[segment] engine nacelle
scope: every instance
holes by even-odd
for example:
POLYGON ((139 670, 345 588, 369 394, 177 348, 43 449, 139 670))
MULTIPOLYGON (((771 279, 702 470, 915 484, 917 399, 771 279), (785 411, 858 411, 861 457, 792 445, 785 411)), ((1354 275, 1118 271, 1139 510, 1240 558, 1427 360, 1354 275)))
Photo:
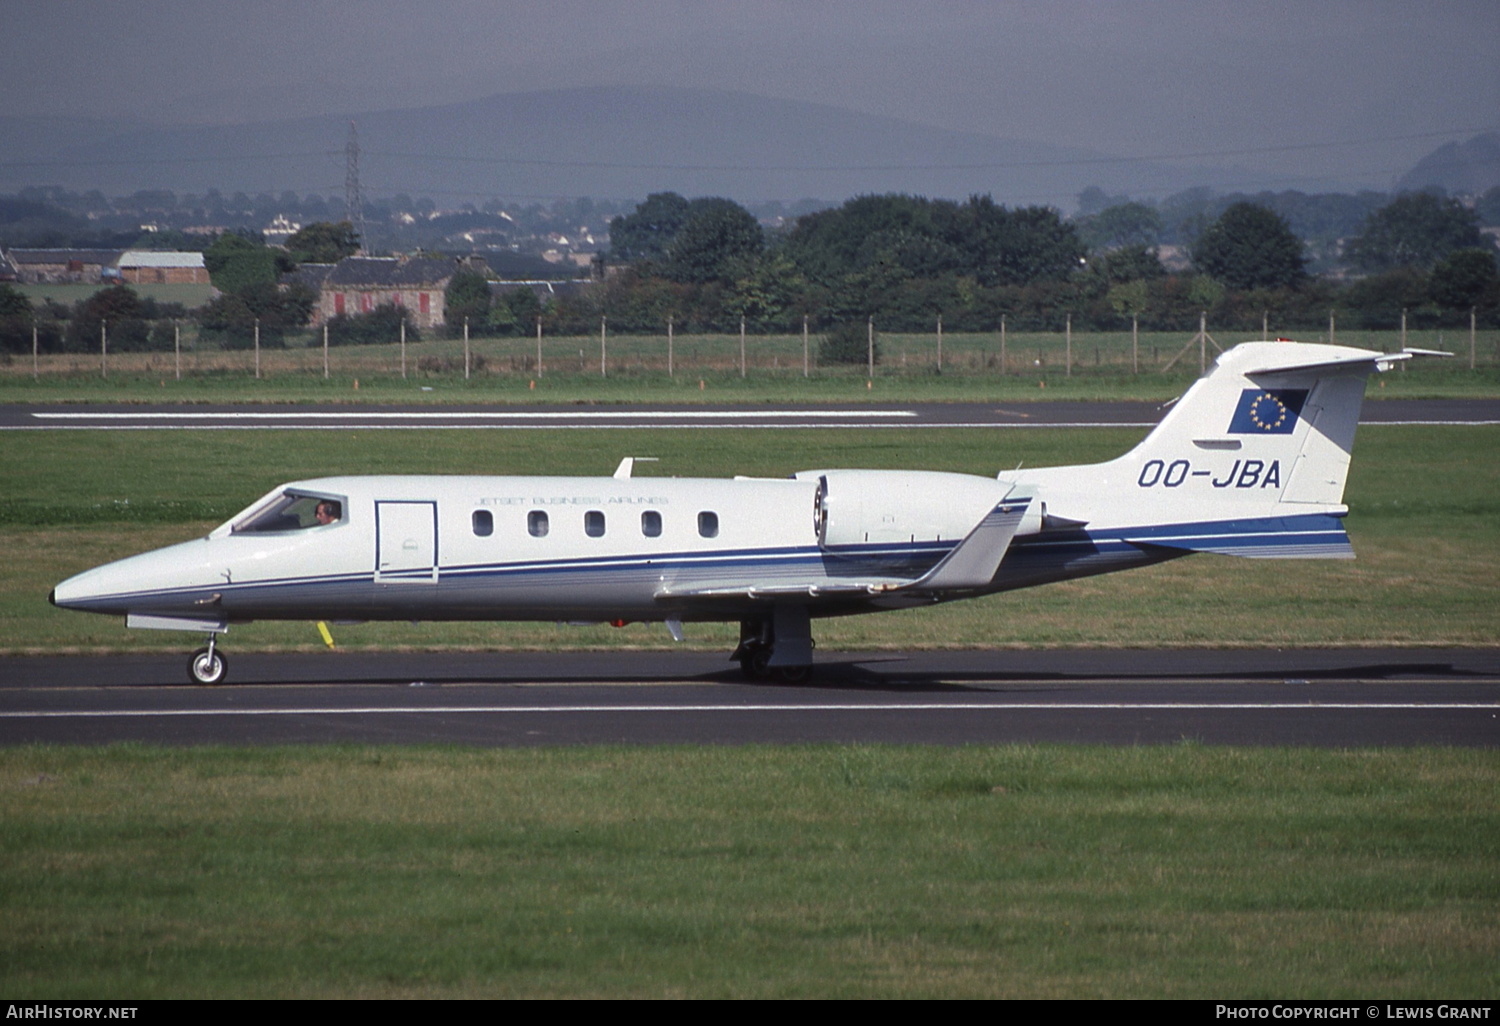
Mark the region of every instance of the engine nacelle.
MULTIPOLYGON (((917 471, 831 470, 798 472, 795 476, 798 480, 818 479, 819 487, 812 513, 821 546, 833 547, 871 543, 960 541, 1004 498, 1010 487, 993 479, 963 474, 917 471)), ((1040 527, 1039 513, 1029 513, 1019 533, 1035 533, 1040 527)))

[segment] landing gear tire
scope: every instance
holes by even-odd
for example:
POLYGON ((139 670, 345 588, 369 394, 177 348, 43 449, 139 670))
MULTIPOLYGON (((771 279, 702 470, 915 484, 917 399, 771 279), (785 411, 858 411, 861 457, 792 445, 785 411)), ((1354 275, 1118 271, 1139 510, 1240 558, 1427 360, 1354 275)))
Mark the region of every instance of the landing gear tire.
POLYGON ((774 670, 776 678, 784 683, 797 684, 807 681, 811 672, 811 666, 790 666, 788 667, 781 667, 774 670))
POLYGON ((768 665, 772 652, 768 646, 757 645, 748 649, 739 660, 744 675, 751 679, 765 679, 770 672, 768 665))
POLYGON ((227 672, 227 659, 210 645, 198 650, 192 655, 188 665, 190 679, 195 683, 201 685, 214 685, 223 681, 227 672))

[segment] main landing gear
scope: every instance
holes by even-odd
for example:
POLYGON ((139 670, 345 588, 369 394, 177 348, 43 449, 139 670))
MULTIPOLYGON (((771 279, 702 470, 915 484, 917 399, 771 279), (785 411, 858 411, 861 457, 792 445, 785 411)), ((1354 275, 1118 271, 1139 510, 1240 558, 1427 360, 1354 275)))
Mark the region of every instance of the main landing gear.
POLYGON ((799 683, 808 679, 811 669, 813 643, 810 632, 810 619, 805 606, 776 606, 767 617, 741 621, 740 642, 730 658, 739 662, 744 676, 756 680, 772 678, 789 683, 799 683))
POLYGON ((202 685, 216 685, 223 681, 227 672, 227 661, 223 655, 216 650, 216 634, 210 633, 207 639, 207 646, 194 652, 188 664, 189 678, 195 683, 202 685))

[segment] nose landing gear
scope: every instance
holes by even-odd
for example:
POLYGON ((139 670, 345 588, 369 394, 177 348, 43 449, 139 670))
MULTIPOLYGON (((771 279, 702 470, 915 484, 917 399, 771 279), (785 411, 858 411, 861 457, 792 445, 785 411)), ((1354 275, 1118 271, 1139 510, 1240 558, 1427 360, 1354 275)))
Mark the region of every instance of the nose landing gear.
POLYGON ((188 664, 188 670, 191 681, 200 685, 216 685, 223 681, 227 672, 227 661, 223 655, 216 650, 216 634, 210 633, 207 639, 207 646, 194 652, 188 664))

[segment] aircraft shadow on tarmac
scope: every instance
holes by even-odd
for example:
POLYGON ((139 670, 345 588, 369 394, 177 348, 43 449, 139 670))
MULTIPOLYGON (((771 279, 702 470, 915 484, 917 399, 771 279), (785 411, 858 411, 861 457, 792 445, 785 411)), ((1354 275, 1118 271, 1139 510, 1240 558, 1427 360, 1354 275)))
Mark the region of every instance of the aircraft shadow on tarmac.
MULTIPOLYGON (((720 671, 656 677, 651 683, 691 685, 700 684, 732 685, 768 690, 817 689, 898 693, 959 693, 971 691, 1027 691, 1042 686, 1052 694, 1061 686, 1109 682, 1170 683, 1177 681, 1200 683, 1261 681, 1269 683, 1298 683, 1320 681, 1397 681, 1407 678, 1467 679, 1488 677, 1486 672, 1457 667, 1451 662, 1379 662, 1348 666, 1299 666, 1294 662, 1270 668, 1233 668, 1221 670, 1170 670, 1143 672, 1078 672, 1025 669, 924 669, 911 666, 908 657, 893 655, 889 657, 818 663, 806 680, 748 679, 737 668, 727 667, 720 671)), ((467 685, 511 686, 586 685, 606 687, 641 683, 641 674, 440 673, 416 678, 410 675, 256 673, 252 669, 231 684, 214 686, 213 690, 293 686, 356 685, 383 687, 437 687, 467 685)), ((136 682, 128 686, 162 686, 159 682, 136 682)), ((198 687, 183 681, 181 687, 198 687)))

